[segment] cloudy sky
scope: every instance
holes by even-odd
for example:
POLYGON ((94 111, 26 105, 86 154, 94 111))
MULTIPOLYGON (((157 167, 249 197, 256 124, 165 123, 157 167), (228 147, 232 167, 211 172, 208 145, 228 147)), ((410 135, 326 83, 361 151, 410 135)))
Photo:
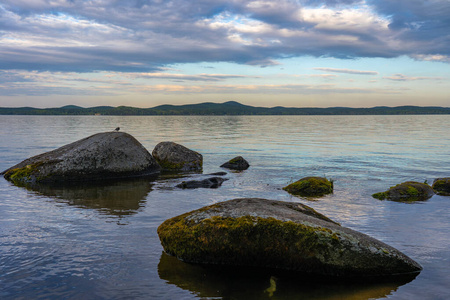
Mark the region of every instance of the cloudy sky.
POLYGON ((450 106, 450 0, 279 0, 275 1, 217 0, 172 0, 0 0, 0 106, 56 107, 71 104, 87 107, 100 105, 150 107, 162 104, 237 101, 248 105, 267 106, 323 107, 340 106, 360 107, 411 105, 427 105, 450 106))

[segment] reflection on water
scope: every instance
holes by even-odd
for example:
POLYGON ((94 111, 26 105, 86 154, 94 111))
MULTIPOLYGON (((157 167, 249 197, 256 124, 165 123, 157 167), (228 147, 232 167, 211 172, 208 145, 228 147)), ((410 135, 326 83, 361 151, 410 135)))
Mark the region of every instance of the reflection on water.
POLYGON ((163 174, 156 180, 133 180, 91 185, 56 187, 42 187, 31 190, 19 188, 0 177, 0 299, 193 299, 197 298, 240 299, 371 299, 387 297, 391 299, 450 299, 449 277, 450 237, 448 233, 450 222, 449 198, 437 195, 426 201, 412 205, 375 199, 370 195, 405 181, 431 182, 436 178, 449 176, 450 146, 450 115, 442 116, 160 116, 152 117, 90 116, 0 116, 0 170, 4 170, 29 157, 57 148, 95 133, 108 131, 118 127, 136 137, 150 152, 158 142, 170 140, 202 153, 204 174, 163 174), (304 203, 345 226, 378 239, 396 248, 421 264, 425 268, 413 282, 359 284, 314 282, 298 275, 287 276, 268 272, 237 270, 230 273, 183 263, 172 257, 161 255, 162 248, 156 230, 164 220, 213 203, 243 197, 255 197, 304 203), (202 179, 208 174, 222 170, 219 165, 240 154, 252 165, 241 173, 228 172, 226 182, 218 189, 183 190, 174 187, 183 180, 202 179), (324 176, 335 180, 334 193, 313 201, 292 196, 281 189, 290 182, 306 176, 324 176))
POLYGON ((141 178, 137 179, 131 179, 116 181, 82 183, 67 185, 38 185, 26 188, 38 194, 57 200, 56 201, 65 203, 82 208, 95 209, 102 213, 121 217, 134 214, 144 205, 145 200, 152 189, 153 183, 147 178, 141 178))
POLYGON ((169 283, 194 293, 199 297, 204 298, 247 299, 300 299, 331 300, 338 299, 355 300, 383 298, 393 293, 401 286, 413 280, 416 275, 408 279, 403 278, 386 282, 361 283, 337 281, 332 279, 324 280, 312 280, 310 276, 291 272, 285 273, 281 271, 250 268, 226 268, 198 265, 185 263, 163 252, 158 267, 158 273, 161 279, 165 280, 169 283))

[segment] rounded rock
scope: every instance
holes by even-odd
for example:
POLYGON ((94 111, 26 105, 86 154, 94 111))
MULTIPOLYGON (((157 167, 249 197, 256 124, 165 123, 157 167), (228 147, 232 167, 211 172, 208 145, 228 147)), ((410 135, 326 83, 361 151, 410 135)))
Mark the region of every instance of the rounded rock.
POLYGON ((147 150, 135 138, 128 134, 123 132, 107 132, 96 134, 48 152, 29 158, 14 166, 2 172, 5 178, 15 183, 24 185, 40 183, 58 183, 97 180, 103 180, 121 178, 145 176, 159 173, 160 167, 147 150))
POLYGON ((191 150, 184 146, 173 142, 162 142, 157 144, 152 152, 153 156, 164 170, 169 171, 201 171, 203 164, 203 158, 201 154, 192 150, 191 150))
POLYGON ((446 178, 439 178, 434 180, 432 187, 435 192, 439 195, 448 196, 450 196, 450 178, 448 177, 446 178))
POLYGON ((386 199, 391 201, 406 202, 423 201, 432 197, 435 193, 434 191, 428 184, 411 181, 409 181, 397 185, 384 192, 376 193, 371 196, 377 199, 382 200, 386 199))
POLYGON ((160 225, 157 230, 163 247, 166 252, 186 262, 192 263, 273 268, 331 276, 366 277, 380 277, 397 274, 417 274, 422 269, 420 265, 396 249, 373 238, 342 226, 307 206, 299 203, 277 201, 253 198, 243 198, 217 203, 167 220, 160 225))
POLYGON ((248 169, 250 165, 249 164, 242 156, 238 156, 221 165, 220 167, 226 168, 234 170, 244 170, 248 169))
POLYGON ((291 194, 306 197, 318 197, 323 196, 327 194, 333 193, 333 182, 325 178, 321 177, 305 177, 283 188, 285 190, 291 194))

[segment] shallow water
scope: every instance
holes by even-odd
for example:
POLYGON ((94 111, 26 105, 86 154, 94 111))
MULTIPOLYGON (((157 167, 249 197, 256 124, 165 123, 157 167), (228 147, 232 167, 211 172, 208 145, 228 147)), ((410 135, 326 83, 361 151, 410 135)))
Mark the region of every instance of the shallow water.
MULTIPOLYGON (((118 126, 138 139, 150 152, 158 142, 167 140, 180 143, 203 154, 205 174, 220 171, 219 165, 237 155, 243 155, 252 166, 242 173, 227 172, 226 180, 219 189, 180 190, 174 187, 184 179, 165 177, 152 181, 142 179, 73 187, 30 190, 14 186, 0 178, 0 299, 147 299, 151 298, 172 299, 379 299, 450 299, 450 266, 449 197, 435 196, 424 202, 408 204, 373 199, 370 195, 407 180, 431 183, 436 178, 450 176, 450 116, 251 116, 121 117, 91 116, 0 116, 0 171, 5 169, 33 155, 48 151, 98 132, 113 130, 118 126), (400 250, 422 265, 425 269, 411 282, 394 282, 370 284, 312 282, 294 274, 283 275, 257 270, 217 270, 184 263, 164 254, 155 230, 166 219, 213 203, 239 197, 257 197, 305 203, 343 225, 374 237, 400 250), (306 176, 325 176, 334 180, 335 194, 315 199, 296 198, 280 189, 290 182, 306 176)), ((205 178, 201 175, 190 174, 194 178, 205 178)))

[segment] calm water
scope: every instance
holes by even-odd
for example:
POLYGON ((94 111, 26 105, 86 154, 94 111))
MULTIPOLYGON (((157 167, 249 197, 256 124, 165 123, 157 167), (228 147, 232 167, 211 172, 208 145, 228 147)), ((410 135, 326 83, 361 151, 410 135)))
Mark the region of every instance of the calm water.
POLYGON ((0 116, 0 171, 29 157, 61 146, 98 132, 109 131, 118 126, 138 139, 150 152, 158 142, 167 140, 180 143, 203 154, 205 174, 220 171, 219 165, 237 155, 243 155, 252 166, 242 173, 227 173, 228 180, 218 189, 181 190, 173 187, 184 178, 161 178, 152 182, 140 180, 34 191, 16 187, 0 177, 0 299, 9 299, 229 299, 450 299, 450 228, 449 197, 435 196, 424 202, 411 204, 375 200, 369 195, 408 180, 432 182, 436 177, 450 177, 450 116, 302 116, 140 117, 99 117, 0 116), (156 233, 157 227, 166 219, 213 203, 239 197, 257 197, 305 203, 345 226, 363 232, 395 247, 420 263, 425 268, 416 279, 408 283, 361 284, 310 282, 294 275, 285 276, 250 270, 229 271, 208 269, 201 266, 186 264, 164 254, 156 233), (285 184, 306 176, 325 176, 335 181, 335 194, 314 200, 292 197, 281 189, 285 184))

